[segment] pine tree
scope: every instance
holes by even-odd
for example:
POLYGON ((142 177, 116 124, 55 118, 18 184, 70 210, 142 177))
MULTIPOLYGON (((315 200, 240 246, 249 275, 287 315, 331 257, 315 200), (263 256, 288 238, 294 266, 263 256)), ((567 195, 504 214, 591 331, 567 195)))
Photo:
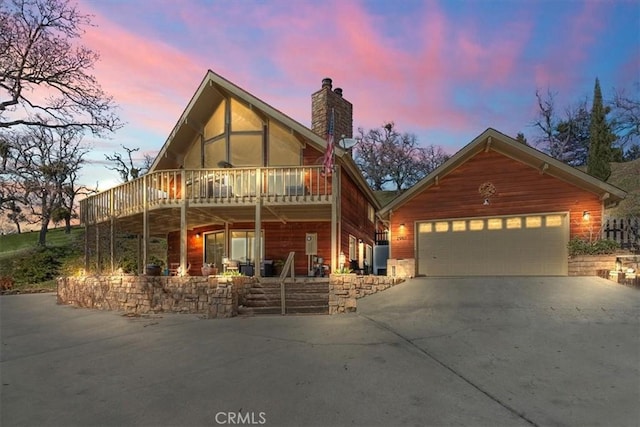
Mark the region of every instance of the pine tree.
POLYGON ((596 77, 590 121, 589 154, 587 164, 587 172, 591 175, 605 181, 610 176, 611 172, 610 163, 613 159, 612 146, 615 136, 612 132, 606 117, 610 109, 604 107, 600 86, 599 79, 596 77))

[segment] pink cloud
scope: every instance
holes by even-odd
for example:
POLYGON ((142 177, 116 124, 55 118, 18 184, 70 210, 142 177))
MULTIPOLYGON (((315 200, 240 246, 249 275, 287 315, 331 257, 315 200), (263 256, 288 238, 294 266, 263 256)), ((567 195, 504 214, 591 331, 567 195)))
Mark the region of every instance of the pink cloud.
MULTIPOLYGON (((587 58, 592 45, 598 34, 603 28, 608 6, 605 2, 586 1, 575 4, 584 6, 578 13, 570 15, 565 26, 566 30, 564 37, 558 37, 546 56, 544 56, 542 62, 537 64, 535 68, 535 82, 538 87, 544 88, 549 87, 561 87, 568 91, 580 83, 576 75, 582 76, 582 70, 581 66, 587 58)), ((587 76, 592 79, 596 76, 587 76)))
POLYGON ((129 124, 153 130, 161 134, 168 134, 206 70, 204 66, 172 46, 146 39, 110 21, 85 5, 82 7, 94 15, 92 22, 98 26, 87 29, 83 39, 83 43, 100 54, 101 58, 96 67, 94 73, 104 90, 111 95, 120 107, 129 124))

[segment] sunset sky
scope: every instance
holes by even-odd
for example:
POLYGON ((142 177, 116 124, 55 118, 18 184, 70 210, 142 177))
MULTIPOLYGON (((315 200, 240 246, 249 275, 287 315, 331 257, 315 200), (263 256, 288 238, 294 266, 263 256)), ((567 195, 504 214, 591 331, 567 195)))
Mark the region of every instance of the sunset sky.
POLYGON ((330 77, 354 106, 354 134, 358 127, 369 129, 394 120, 399 131, 416 134, 421 145, 438 144, 452 155, 489 126, 513 136, 522 131, 532 143, 536 136, 531 124, 537 113, 535 89, 554 91, 559 108, 592 96, 595 77, 599 77, 605 99, 612 96, 614 88, 638 95, 640 76, 640 5, 639 1, 510 0, 458 1, 338 0, 332 1, 168 0, 78 0, 80 11, 93 15, 93 27, 87 30, 82 42, 102 55, 94 71, 104 90, 114 97, 125 126, 109 140, 90 140, 94 148, 89 159, 96 163, 85 171, 85 184, 98 182, 101 191, 117 183, 117 174, 104 168, 104 154, 121 151, 120 144, 154 155, 161 147, 209 68, 306 126, 311 126, 311 94, 320 88, 323 77, 330 77))

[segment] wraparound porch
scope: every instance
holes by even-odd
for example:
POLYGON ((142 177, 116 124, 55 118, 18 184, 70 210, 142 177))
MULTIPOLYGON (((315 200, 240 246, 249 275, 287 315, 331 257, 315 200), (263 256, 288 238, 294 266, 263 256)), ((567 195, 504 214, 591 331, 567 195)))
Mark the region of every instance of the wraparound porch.
MULTIPOLYGON (((86 227, 85 252, 85 270, 100 272, 100 263, 91 263, 89 253, 99 260, 108 256, 112 261, 105 266, 113 272, 117 269, 114 261, 116 250, 115 237, 118 232, 138 236, 138 273, 142 273, 144 267, 149 261, 149 242, 151 238, 178 234, 180 271, 186 271, 191 264, 198 270, 204 258, 194 251, 203 249, 196 240, 203 232, 215 230, 253 230, 255 236, 262 236, 265 225, 272 227, 277 224, 294 227, 291 232, 299 232, 305 228, 303 224, 326 224, 321 228, 330 228, 325 238, 330 240, 330 248, 322 255, 334 271, 338 265, 339 229, 339 212, 336 202, 338 195, 332 189, 337 188, 338 172, 325 177, 322 167, 305 167, 277 168, 235 168, 161 171, 152 173, 81 201, 81 222, 86 227), (111 243, 105 249, 105 239, 111 243)), ((263 252, 265 244, 261 239, 254 239, 251 253, 259 254, 250 261, 259 266, 264 258, 271 256, 263 252)), ((298 258, 304 258, 307 251, 303 248, 298 251, 298 258)), ((229 251, 230 243, 226 243, 225 251, 229 251)))

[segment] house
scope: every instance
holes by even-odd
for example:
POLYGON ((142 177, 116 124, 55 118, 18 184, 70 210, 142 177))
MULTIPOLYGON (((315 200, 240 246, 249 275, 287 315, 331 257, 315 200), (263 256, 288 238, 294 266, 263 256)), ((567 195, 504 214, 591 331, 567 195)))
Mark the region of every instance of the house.
POLYGON ((600 237, 604 209, 616 205, 625 197, 625 192, 550 157, 493 129, 487 129, 450 159, 414 186, 382 208, 379 214, 389 227, 389 255, 392 261, 409 260, 410 274, 436 276, 509 275, 567 275, 568 265, 567 243, 574 237, 595 239, 600 237))
POLYGON ((331 79, 323 79, 321 88, 312 95, 312 129, 306 127, 212 71, 208 71, 159 153, 148 173, 137 179, 107 190, 81 201, 81 222, 86 228, 85 263, 88 270, 117 270, 116 236, 123 233, 139 237, 138 269, 140 273, 149 260, 149 241, 157 236, 167 239, 167 263, 197 276, 204 264, 214 264, 219 269, 237 269, 248 275, 270 275, 272 262, 287 259, 290 252, 295 252, 294 264, 296 275, 323 274, 353 260, 361 267, 371 260, 377 212, 381 207, 347 151, 339 146, 340 139, 352 137, 352 105, 343 96, 341 88, 333 88, 331 79), (330 127, 335 141, 331 168, 324 164, 330 127))
POLYGON ((190 275, 199 275, 204 264, 214 264, 219 270, 232 269, 256 277, 273 275, 272 264, 295 253, 294 266, 296 275, 323 275, 345 265, 362 269, 374 265, 374 273, 382 272, 379 258, 390 258, 388 274, 395 275, 394 266, 402 265, 405 275, 451 276, 474 275, 567 275, 567 243, 572 237, 599 238, 605 208, 617 205, 625 196, 625 192, 560 162, 491 128, 484 132, 421 181, 383 207, 363 179, 350 154, 340 141, 353 135, 352 105, 329 78, 323 80, 320 89, 311 95, 312 121, 310 129, 209 70, 158 154, 149 172, 140 178, 92 196, 81 202, 81 222, 86 228, 85 263, 88 270, 117 271, 116 235, 123 233, 139 237, 138 272, 149 262, 149 243, 155 236, 167 239, 167 261, 174 271, 189 271, 190 275), (376 246, 376 232, 385 229, 388 247, 376 246))

